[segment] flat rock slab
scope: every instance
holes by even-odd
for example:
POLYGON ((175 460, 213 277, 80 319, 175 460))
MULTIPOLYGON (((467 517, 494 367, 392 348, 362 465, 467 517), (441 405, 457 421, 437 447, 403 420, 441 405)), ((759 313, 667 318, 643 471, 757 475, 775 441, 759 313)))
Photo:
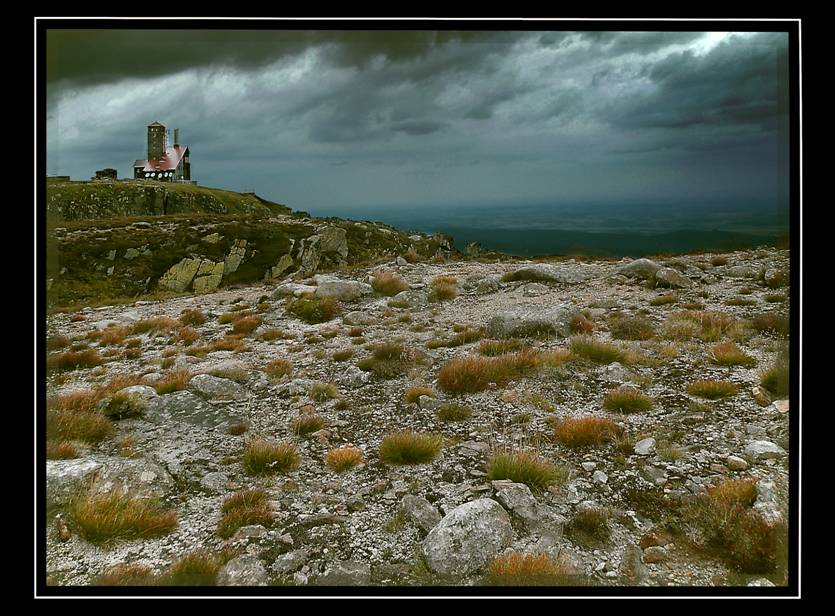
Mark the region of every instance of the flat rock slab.
POLYGON ((46 499, 48 508, 66 505, 78 494, 87 489, 96 475, 102 467, 102 463, 94 460, 86 460, 72 459, 70 460, 47 460, 46 469, 46 499))
POLYGON ((212 405, 189 391, 180 391, 164 395, 160 395, 149 404, 145 415, 145 419, 154 423, 162 424, 171 421, 179 422, 199 427, 214 428, 238 419, 237 415, 234 410, 224 405, 212 405))
POLYGON ((248 396, 246 389, 236 382, 230 379, 217 377, 207 374, 199 374, 192 377, 189 383, 189 388, 202 396, 210 399, 225 400, 245 400, 248 396))
POLYGON ((433 530, 428 534, 421 547, 423 557, 428 567, 437 574, 445 576, 464 576, 483 569, 488 562, 512 542, 513 534, 510 517, 497 501, 490 499, 482 498, 460 505, 447 514, 433 530))
POLYGON ((772 442, 763 440, 760 440, 751 442, 747 445, 744 451, 744 456, 754 462, 784 457, 788 454, 784 449, 772 442))
POLYGON ((500 312, 493 317, 488 324, 488 335, 497 338, 524 337, 536 337, 544 335, 555 335, 565 337, 570 334, 570 322, 576 313, 576 309, 570 306, 561 304, 550 306, 525 305, 509 310, 500 312))

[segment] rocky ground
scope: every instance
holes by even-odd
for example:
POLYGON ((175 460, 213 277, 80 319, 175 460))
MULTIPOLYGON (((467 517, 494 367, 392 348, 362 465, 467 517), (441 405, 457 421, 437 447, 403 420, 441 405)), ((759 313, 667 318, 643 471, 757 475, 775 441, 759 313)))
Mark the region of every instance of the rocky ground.
POLYGON ((701 586, 786 584, 784 565, 763 573, 743 571, 668 522, 682 508, 725 479, 752 479, 757 485, 756 509, 768 520, 785 520, 788 488, 789 404, 761 387, 761 373, 776 361, 787 335, 750 327, 751 319, 765 313, 788 315, 788 289, 779 278, 788 271, 788 252, 766 248, 723 255, 690 255, 650 261, 565 261, 533 266, 527 280, 503 281, 502 276, 531 267, 530 262, 424 261, 410 264, 401 259, 375 267, 227 289, 200 295, 50 315, 48 333, 79 350, 97 349, 105 361, 100 365, 48 373, 48 398, 95 389, 122 374, 144 379, 131 390, 141 408, 139 416, 112 420, 113 433, 96 445, 76 443, 77 458, 47 460, 47 577, 52 585, 88 585, 112 565, 135 562, 161 574, 181 555, 199 549, 217 553, 230 546, 236 550, 217 577, 218 584, 289 585, 478 585, 493 557, 503 553, 546 554, 564 567, 573 583, 593 585, 701 586), (614 340, 628 354, 622 362, 596 363, 578 356, 473 394, 449 394, 437 383, 438 370, 454 357, 477 355, 480 341, 438 347, 468 326, 484 339, 518 337, 537 351, 569 349, 572 319, 582 311, 595 340, 613 342, 614 313, 649 321, 653 330, 642 340, 614 340), (122 490, 137 497, 154 497, 177 514, 177 528, 159 537, 90 542, 78 533, 69 504, 87 489, 102 493, 122 490), (725 336, 710 340, 670 334, 670 316, 685 311, 719 312, 735 318, 734 340, 754 362, 728 367, 711 363, 710 349, 725 336), (496 450, 535 450, 566 474, 541 492, 505 479, 490 479, 487 464, 496 450), (272 505, 272 523, 246 526, 226 540, 216 534, 224 499, 245 488, 265 489, 272 505), (443 447, 432 462, 411 465, 383 464, 377 450, 385 435, 406 428, 443 435, 443 447), (577 450, 554 440, 553 420, 589 415, 610 417, 625 430, 622 440, 577 450), (285 473, 248 474, 241 460, 246 444, 258 437, 295 444, 302 458, 298 468, 285 473), (175 331, 137 333, 114 345, 88 333, 159 317, 178 319, 186 308, 203 312, 206 323, 191 326, 199 338, 178 341, 175 331), (357 366, 380 343, 394 341, 424 357, 395 378, 382 378, 357 366), (224 338, 233 326, 220 316, 244 308, 263 319, 244 339, 245 348, 189 354, 190 349, 224 338), (343 312, 325 323, 308 324, 287 311, 287 302, 308 292, 336 297, 343 312), (652 409, 628 414, 603 410, 604 396, 619 385, 632 385, 653 399, 652 409), (734 395, 713 401, 689 394, 688 384, 700 379, 727 380, 740 386, 734 395), (379 269, 399 274, 411 288, 393 299, 372 291, 369 277, 379 269), (363 463, 337 474, 323 460, 330 449, 347 446, 361 449, 363 463), (159 394, 152 387, 175 370, 187 370, 192 377, 181 391, 159 394), (457 297, 431 302, 432 279, 442 275, 457 279, 457 297), (606 518, 598 533, 584 533, 572 522, 588 510, 605 510, 606 518), (435 411, 450 400, 466 405, 473 413, 463 421, 441 421, 435 411), (321 428, 304 436, 293 432, 292 421, 313 412, 325 422, 321 428), (268 375, 267 364, 279 357, 292 362, 291 375, 268 375), (524 338, 530 322, 545 323, 552 335, 524 338), (408 401, 403 394, 415 385, 431 388, 433 395, 408 401), (336 362, 333 353, 349 349, 354 356, 336 362), (665 304, 651 300, 668 294, 677 299, 665 304), (268 330, 279 330, 280 337, 264 339, 268 330))

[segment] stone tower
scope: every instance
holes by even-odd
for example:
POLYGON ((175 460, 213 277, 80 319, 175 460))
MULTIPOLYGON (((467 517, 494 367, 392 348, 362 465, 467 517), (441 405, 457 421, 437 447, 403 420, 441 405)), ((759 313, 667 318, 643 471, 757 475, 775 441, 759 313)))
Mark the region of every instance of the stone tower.
POLYGON ((166 128, 157 121, 148 126, 148 160, 159 160, 165 156, 167 147, 166 128))

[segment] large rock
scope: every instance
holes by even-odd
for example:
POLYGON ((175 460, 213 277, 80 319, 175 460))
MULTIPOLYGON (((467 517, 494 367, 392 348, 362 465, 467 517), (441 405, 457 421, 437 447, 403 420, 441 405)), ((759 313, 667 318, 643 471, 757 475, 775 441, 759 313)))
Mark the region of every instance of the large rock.
POLYGON ((771 479, 763 478, 757 482, 757 497, 753 505, 753 509, 757 511, 769 524, 774 525, 782 523, 784 519, 783 512, 778 502, 775 483, 771 479))
POLYGON ((315 279, 318 284, 314 295, 318 297, 332 297, 338 300, 343 301, 350 302, 359 300, 361 297, 373 294, 373 290, 370 284, 352 280, 347 280, 326 276, 316 276, 315 279))
POLYGON ((268 577, 267 572, 262 563, 255 557, 248 555, 243 555, 228 561, 220 571, 217 577, 217 586, 264 586, 268 585, 268 577))
POLYGON ((236 271, 245 257, 247 242, 245 239, 240 239, 235 241, 225 259, 224 263, 223 274, 228 276, 236 271))
POLYGON ((268 273, 268 278, 277 278, 292 267, 294 264, 293 258, 288 254, 284 254, 278 261, 275 266, 272 266, 268 273))
POLYGON ((321 586, 362 586, 369 585, 371 581, 371 569, 369 563, 353 561, 341 561, 333 564, 320 576, 316 579, 316 583, 321 586))
POLYGON ((563 283, 580 283, 586 281, 592 277, 592 273, 588 270, 588 266, 580 264, 568 265, 534 264, 530 264, 518 269, 513 272, 514 276, 520 280, 533 280, 546 282, 563 283))
POLYGON ((496 492, 496 499, 515 517, 522 521, 529 527, 538 527, 550 522, 558 521, 551 515, 547 508, 538 501, 527 485, 519 483, 511 483, 496 492))
POLYGON ((568 336, 570 332, 570 323, 577 310, 567 305, 542 306, 532 305, 522 305, 510 310, 500 312, 489 321, 488 328, 488 333, 491 337, 500 338, 523 337, 535 337, 546 335, 568 336))
POLYGON ((205 428, 215 428, 237 418, 233 411, 224 405, 211 405, 190 391, 180 391, 159 396, 149 403, 145 415, 145 419, 152 422, 161 424, 170 421, 174 421, 205 428))
POLYGON ((338 254, 343 260, 347 258, 349 249, 347 239, 347 233, 345 229, 338 227, 326 227, 319 231, 320 240, 319 244, 319 248, 322 254, 326 255, 331 253, 338 254))
POLYGON ((509 514, 493 499, 483 498, 466 503, 455 508, 440 521, 427 536, 421 546, 421 552, 428 567, 437 574, 458 577, 468 575, 484 568, 492 558, 512 543, 513 533, 509 514))
POLYGON ((772 442, 763 440, 759 440, 751 442, 747 445, 744 451, 744 456, 754 462, 784 457, 788 454, 784 449, 772 442))
POLYGON ((193 290, 197 293, 203 293, 212 291, 218 288, 222 280, 225 269, 225 262, 223 261, 216 263, 210 260, 203 260, 201 263, 193 281, 193 290))
POLYGON ((291 296, 298 297, 307 293, 313 293, 316 291, 316 287, 311 285, 306 285, 298 283, 286 283, 276 287, 272 295, 273 299, 278 299, 291 296))
POLYGON ((401 499, 401 508, 411 522, 426 532, 430 532, 438 523, 442 519, 436 508, 424 498, 409 494, 401 499))
POLYGON ((101 494, 117 492, 139 498, 159 499, 165 497, 175 489, 175 483, 170 474, 159 464, 148 459, 140 458, 130 458, 113 457, 100 459, 103 468, 97 474, 94 491, 101 494))
POLYGON ((161 288, 169 289, 178 292, 182 292, 188 289, 200 266, 201 261, 198 259, 184 258, 180 262, 173 266, 163 274, 158 283, 161 288))
POLYGON ((652 279, 655 275, 657 271, 661 269, 661 265, 649 259, 641 258, 630 262, 618 268, 617 273, 631 278, 652 279))
POLYGON ((311 275, 317 270, 321 257, 320 242, 322 238, 318 235, 313 235, 309 237, 301 239, 300 244, 298 257, 299 263, 299 270, 304 275, 311 275))
POLYGON ((46 500, 48 508, 66 505, 77 495, 87 490, 95 477, 102 467, 102 463, 95 460, 86 460, 72 459, 70 460, 47 460, 46 467, 46 500))
POLYGON ((188 384, 190 389, 207 398, 221 400, 243 400, 248 397, 246 389, 231 379, 217 377, 207 374, 199 374, 193 377, 188 384))
POLYGON ((403 305, 409 308, 420 308, 426 306, 429 301, 427 292, 420 289, 411 289, 400 292, 391 298, 396 305, 403 305))
POLYGON ((673 268, 666 267, 658 270, 655 274, 655 280, 659 285, 675 288, 690 288, 693 284, 691 280, 673 268))
POLYGON ((357 326, 370 325, 376 322, 375 316, 365 311, 352 311, 347 313, 343 317, 343 323, 352 326, 357 326))
POLYGON ((294 572, 298 570, 308 562, 309 558, 309 554, 307 548, 301 548, 284 554, 277 557, 271 568, 276 575, 283 576, 294 572))

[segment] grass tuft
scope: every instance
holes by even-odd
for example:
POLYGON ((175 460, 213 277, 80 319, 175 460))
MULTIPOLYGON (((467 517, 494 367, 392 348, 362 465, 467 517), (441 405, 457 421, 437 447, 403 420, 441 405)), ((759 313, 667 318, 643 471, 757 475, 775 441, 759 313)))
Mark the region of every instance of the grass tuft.
POLYGON ((442 421, 449 422, 463 421, 468 419, 471 417, 472 413, 469 407, 458 403, 448 403, 439 407, 436 412, 437 417, 442 421))
POLYGON ((401 292, 410 289, 408 284, 398 273, 379 271, 372 274, 372 278, 371 285, 374 291, 386 296, 394 296, 401 292))
POLYGON ((174 511, 164 509, 154 501, 138 499, 116 492, 99 495, 89 494, 74 501, 70 506, 70 514, 78 534, 92 543, 100 544, 118 538, 145 538, 162 536, 171 532, 177 527, 177 517, 174 511))
POLYGON ((496 556, 487 568, 486 581, 489 585, 498 586, 559 586, 576 584, 576 578, 571 569, 561 562, 555 561, 546 554, 528 554, 516 552, 496 556))
POLYGON ((604 417, 584 417, 582 418, 568 418, 554 422, 554 440, 567 447, 574 448, 581 448, 601 445, 614 440, 624 431, 616 422, 604 417))
POLYGON ((535 493, 541 493, 551 485, 565 482, 568 476, 568 471, 563 467, 557 466, 546 460, 534 451, 519 450, 521 451, 502 451, 493 454, 488 461, 487 468, 488 479, 493 480, 508 479, 517 483, 524 483, 535 493))
POLYGON ((652 338, 655 334, 655 328, 653 324, 649 319, 639 316, 630 317, 626 316, 612 316, 608 322, 610 331, 613 338, 627 340, 646 340, 652 338))
POLYGON ((710 361, 715 364, 726 366, 743 366, 750 367, 757 364, 757 360, 746 354, 732 341, 726 341, 715 344, 710 351, 710 361))
POLYGON ((74 370, 80 368, 92 367, 100 365, 104 360, 95 348, 77 351, 70 351, 49 354, 47 358, 47 370, 74 370))
POLYGON ((501 386, 516 378, 523 376, 533 371, 541 365, 540 355, 532 351, 522 351, 493 357, 469 356, 453 358, 441 367, 438 373, 438 385, 442 390, 452 393, 475 393, 489 388, 491 383, 501 386))
POLYGON ((108 568, 98 576, 91 581, 91 586, 156 586, 159 582, 153 571, 149 566, 136 563, 125 564, 123 563, 108 568))
POLYGON ((783 314, 773 313, 765 313, 756 316, 750 321, 751 327, 758 332, 772 334, 784 338, 789 337, 790 324, 788 316, 783 314))
POLYGON ((380 460, 385 464, 419 464, 431 462, 437 455, 442 446, 443 440, 441 435, 419 433, 408 430, 385 435, 378 449, 380 460))
POLYGON ((654 403, 652 398, 644 394, 636 388, 627 386, 621 386, 608 392, 604 399, 603 404, 604 409, 615 412, 628 413, 644 412, 649 410, 653 407, 654 403))
POLYGON ((338 473, 349 470, 363 462, 363 453, 359 448, 353 447, 342 447, 329 450, 325 459, 326 464, 333 470, 338 473))
POLYGON ((413 387, 407 388, 404 394, 404 400, 408 403, 416 403, 419 397, 424 395, 432 397, 435 397, 435 392, 431 387, 421 386, 415 386, 413 387))
POLYGON ((264 491, 259 489, 248 489, 236 493, 226 498, 223 502, 221 508, 221 518, 218 523, 217 530, 218 536, 225 539, 232 537, 239 528, 250 525, 261 525, 267 527, 272 525, 272 508, 268 494, 264 491))
POLYGON ((317 431, 321 429, 326 425, 324 419, 316 413, 303 413, 298 417, 292 421, 291 426, 293 433, 299 436, 303 436, 317 431))
POLYGON ((573 355, 601 364, 607 364, 615 362, 625 363, 627 359, 627 355, 623 350, 612 344, 597 340, 592 337, 583 335, 570 337, 570 350, 573 355))
POLYGON ((250 334, 258 328, 262 324, 263 320, 261 317, 253 315, 254 316, 248 316, 234 321, 232 329, 232 333, 236 335, 241 335, 245 336, 250 334))
POLYGON ((659 306, 672 304, 677 303, 679 299, 678 295, 674 294, 665 294, 653 298, 649 303, 652 306, 659 306))
POLYGON ((330 399, 334 399, 340 397, 340 393, 338 387, 331 383, 317 382, 312 385, 309 392, 310 398, 318 402, 323 402, 330 399))
POLYGON ((301 459, 295 446, 290 443, 274 443, 261 438, 257 438, 246 443, 242 460, 243 466, 246 472, 253 475, 260 474, 287 473, 299 467, 301 459))
POLYGON ((727 381, 707 380, 700 380, 690 383, 687 387, 687 392, 692 395, 712 400, 723 398, 735 395, 739 389, 738 385, 727 381))
POLYGON ((206 315, 201 311, 194 309, 184 309, 180 315, 179 320, 183 325, 192 326, 199 326, 203 324, 207 321, 206 315))
POLYGON ((760 382, 762 386, 775 396, 783 398, 788 397, 790 388, 790 375, 789 358, 788 353, 783 352, 779 354, 773 365, 769 368, 760 374, 760 382))
POLYGON ((299 298, 289 303, 286 310, 291 314, 308 323, 313 324, 321 323, 329 321, 333 319, 341 313, 341 308, 337 300, 332 297, 326 297, 322 298, 308 295, 299 298))
POLYGON ((283 376, 292 374, 293 370, 293 366, 290 361, 282 358, 278 358, 270 361, 266 366, 264 370, 268 375, 275 378, 279 378, 283 376))
POLYGON ((178 369, 170 372, 163 376, 160 380, 155 383, 155 389, 158 395, 162 395, 186 389, 193 375, 188 369, 178 369))

